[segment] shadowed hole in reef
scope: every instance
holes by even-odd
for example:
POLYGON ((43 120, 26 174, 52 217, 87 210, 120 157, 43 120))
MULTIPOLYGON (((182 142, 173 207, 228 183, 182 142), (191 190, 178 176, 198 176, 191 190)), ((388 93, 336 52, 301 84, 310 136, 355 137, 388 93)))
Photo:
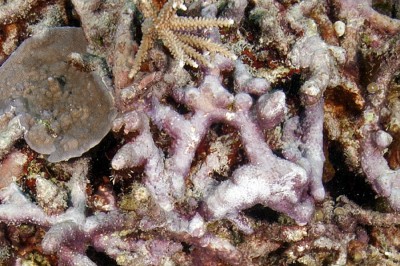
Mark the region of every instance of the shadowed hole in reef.
POLYGON ((212 173, 213 178, 218 181, 223 181, 228 179, 236 169, 248 163, 249 161, 246 155, 241 139, 240 134, 236 128, 224 123, 216 123, 211 125, 209 129, 197 147, 194 159, 192 162, 192 167, 200 166, 209 159, 213 161, 214 165, 212 173))
POLYGON ((102 141, 87 153, 91 156, 90 179, 91 185, 96 185, 99 181, 100 183, 103 176, 109 177, 111 174, 110 162, 114 155, 115 155, 116 151, 115 147, 119 147, 118 140, 114 138, 113 134, 108 134, 104 137, 102 141))
POLYGON ((271 209, 260 204, 256 204, 256 205, 252 207, 245 210, 244 213, 249 216, 255 219, 269 222, 270 223, 278 222, 278 221, 280 214, 277 212, 271 209))
POLYGON ((192 249, 192 245, 189 244, 185 242, 181 242, 182 246, 182 251, 187 254, 191 254, 190 253, 192 249))
POLYGON ((185 115, 189 113, 190 113, 190 109, 188 109, 186 105, 178 102, 176 102, 174 98, 170 96, 166 97, 166 100, 165 100, 168 105, 173 107, 177 113, 178 112, 181 115, 185 115))
MULTIPOLYGON (((92 189, 92 193, 98 191, 99 187, 104 186, 112 187, 112 189, 116 195, 124 191, 129 185, 125 182, 117 182, 121 179, 115 177, 115 171, 112 171, 111 166, 111 161, 114 156, 119 149, 124 144, 110 132, 99 144, 90 150, 87 154, 91 159, 91 165, 89 169, 89 175, 90 185, 92 189)), ((127 169, 129 170, 119 171, 119 175, 123 175, 129 179, 128 173, 132 170, 127 169)))
POLYGON ((165 157, 165 158, 169 158, 173 152, 173 146, 174 140, 172 136, 168 134, 166 130, 158 128, 155 124, 151 122, 150 125, 150 130, 152 134, 154 142, 158 149, 160 149, 163 153, 165 157))
POLYGON ((330 181, 325 184, 325 187, 327 191, 334 199, 341 195, 344 195, 357 204, 361 206, 374 206, 376 203, 375 197, 376 195, 369 184, 367 182, 365 177, 357 174, 349 170, 346 164, 343 152, 340 145, 336 143, 332 143, 329 148, 329 158, 335 170, 335 175, 330 181))
POLYGON ((98 266, 118 266, 118 265, 115 260, 106 255, 105 253, 96 251, 93 247, 89 246, 86 252, 86 255, 98 266))

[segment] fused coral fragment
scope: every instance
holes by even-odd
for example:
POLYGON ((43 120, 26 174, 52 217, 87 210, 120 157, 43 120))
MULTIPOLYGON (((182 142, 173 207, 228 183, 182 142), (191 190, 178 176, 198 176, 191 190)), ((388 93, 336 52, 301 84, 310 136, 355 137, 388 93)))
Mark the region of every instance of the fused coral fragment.
POLYGON ((236 59, 236 56, 220 44, 214 43, 209 39, 193 35, 187 32, 201 29, 219 27, 228 27, 233 24, 233 20, 229 19, 221 19, 197 17, 193 18, 187 17, 179 17, 175 14, 177 9, 186 9, 181 0, 169 0, 158 12, 149 4, 151 2, 140 0, 140 8, 145 18, 142 27, 143 37, 138 51, 135 58, 133 66, 129 74, 129 78, 133 78, 136 73, 140 70, 140 67, 146 57, 147 52, 151 49, 157 39, 162 40, 164 45, 168 48, 172 55, 179 61, 181 65, 187 64, 193 67, 198 67, 197 61, 208 66, 208 62, 198 50, 203 50, 215 53, 219 53, 227 57, 236 59))
POLYGON ((60 161, 79 156, 94 146, 107 134, 111 127, 111 122, 115 115, 111 93, 98 76, 93 73, 83 72, 69 63, 68 56, 72 53, 85 53, 87 44, 82 29, 78 28, 52 28, 25 41, 17 50, 3 65, 0 69, 0 103, 5 106, 10 105, 15 107, 15 113, 21 116, 20 122, 25 129, 25 140, 32 149, 43 154, 49 154, 48 160, 52 162, 60 161))

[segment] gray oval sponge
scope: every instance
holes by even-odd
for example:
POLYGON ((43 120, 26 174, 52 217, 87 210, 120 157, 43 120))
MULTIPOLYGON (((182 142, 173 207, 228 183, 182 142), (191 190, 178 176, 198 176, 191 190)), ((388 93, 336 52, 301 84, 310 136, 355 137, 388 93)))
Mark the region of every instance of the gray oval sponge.
POLYGON ((22 122, 26 130, 25 139, 29 146, 37 152, 49 155, 48 161, 56 162, 80 156, 98 143, 110 131, 112 120, 117 116, 111 91, 96 73, 81 69, 71 64, 68 58, 71 53, 86 53, 87 42, 81 28, 63 27, 61 28, 51 28, 24 41, 19 47, 0 68, 0 104, 19 102, 15 112, 23 117, 22 122))

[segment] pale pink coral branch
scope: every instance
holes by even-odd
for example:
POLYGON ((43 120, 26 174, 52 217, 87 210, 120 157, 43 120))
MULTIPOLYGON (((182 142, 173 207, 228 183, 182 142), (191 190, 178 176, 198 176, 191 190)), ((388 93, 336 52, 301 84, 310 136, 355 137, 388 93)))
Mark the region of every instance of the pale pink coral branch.
POLYGON ((394 53, 386 54, 384 60, 375 76, 374 84, 377 87, 375 91, 371 91, 368 96, 368 102, 363 114, 364 120, 364 124, 361 130, 364 138, 361 143, 361 164, 362 168, 373 188, 379 195, 387 197, 392 207, 397 210, 400 210, 400 170, 392 170, 389 166, 384 156, 385 150, 391 143, 393 139, 391 135, 382 129, 380 122, 382 110, 386 101, 390 83, 394 77, 396 72, 400 67, 400 62, 399 57, 400 47, 397 40, 394 53))
POLYGON ((80 160, 71 165, 64 165, 65 170, 72 174, 71 179, 68 184, 70 188, 72 206, 63 214, 55 215, 47 215, 42 208, 31 202, 23 193, 17 185, 13 183, 0 191, 0 199, 2 203, 0 206, 0 220, 3 222, 20 224, 27 223, 31 223, 42 226, 48 230, 44 236, 42 243, 43 251, 48 254, 56 253, 58 255, 60 264, 69 265, 95 265, 85 254, 87 246, 98 235, 105 233, 121 230, 125 225, 125 215, 117 211, 112 211, 107 214, 99 213, 86 217, 85 213, 86 207, 86 180, 88 165, 87 160, 80 160))

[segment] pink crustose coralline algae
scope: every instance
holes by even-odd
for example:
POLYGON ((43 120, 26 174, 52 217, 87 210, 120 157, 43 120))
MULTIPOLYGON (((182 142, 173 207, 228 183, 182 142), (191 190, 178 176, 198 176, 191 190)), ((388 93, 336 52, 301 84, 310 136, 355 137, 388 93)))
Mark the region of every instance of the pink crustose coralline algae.
POLYGON ((234 0, 201 1, 181 0, 132 0, 0 1, 0 265, 395 265, 399 264, 400 156, 400 3, 390 0, 327 0, 262 0, 256 1, 234 0))

